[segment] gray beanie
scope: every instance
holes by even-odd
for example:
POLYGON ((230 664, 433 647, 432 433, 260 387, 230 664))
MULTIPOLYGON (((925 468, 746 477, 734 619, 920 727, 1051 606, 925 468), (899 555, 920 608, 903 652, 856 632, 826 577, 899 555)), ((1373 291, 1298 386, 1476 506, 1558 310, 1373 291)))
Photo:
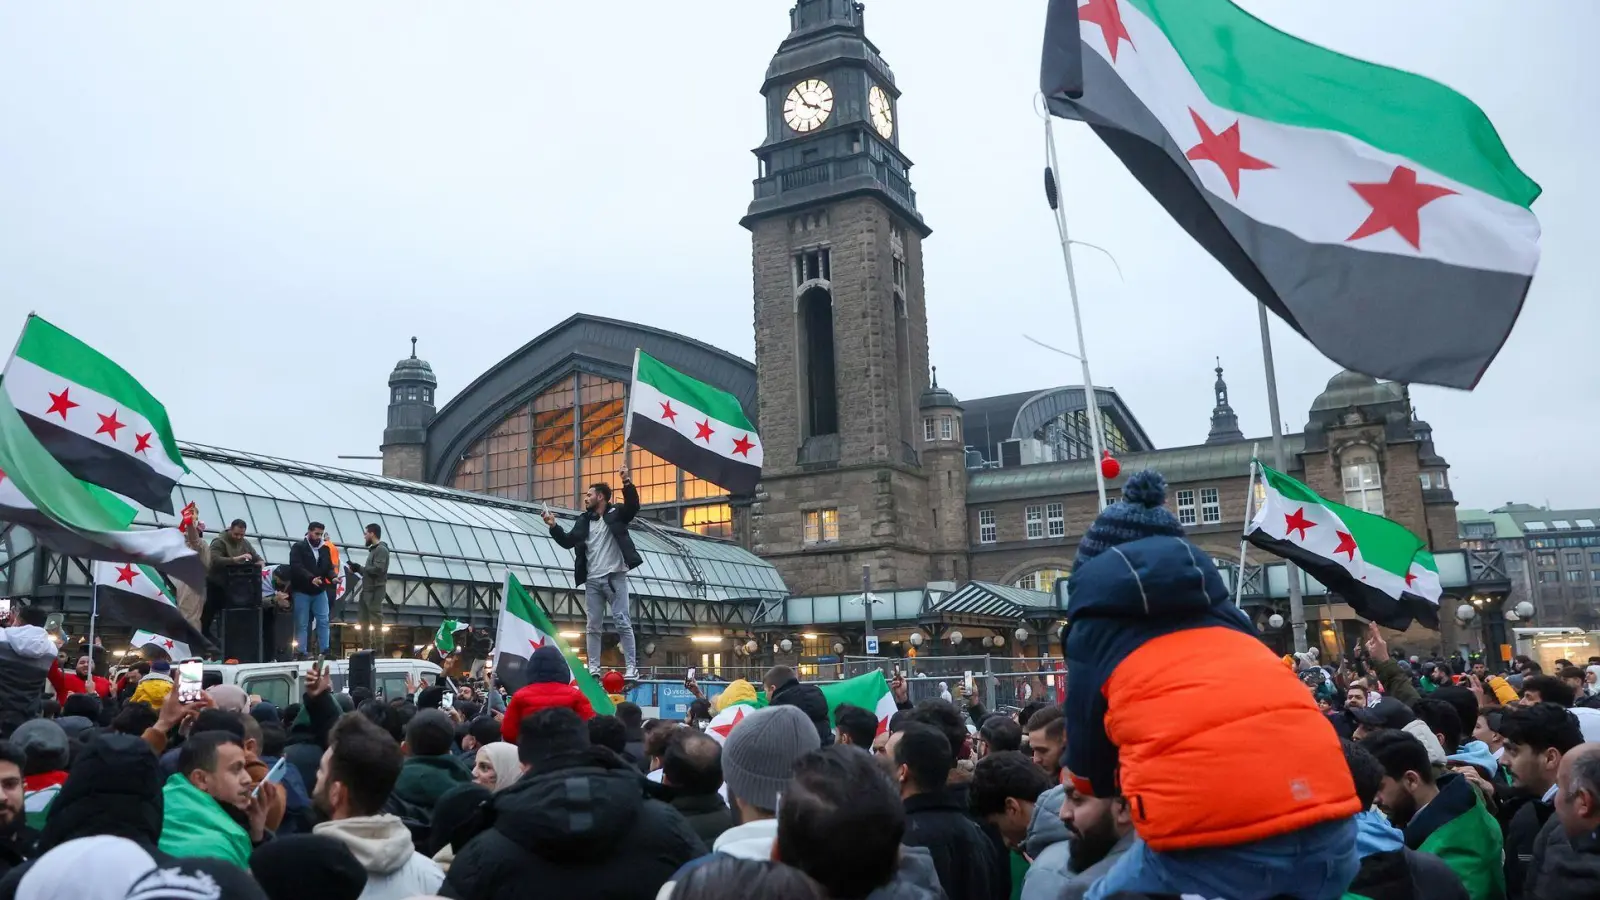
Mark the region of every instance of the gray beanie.
POLYGON ((795 762, 802 756, 821 747, 818 732, 804 712, 793 706, 774 706, 758 710, 744 717, 729 734, 723 748, 721 760, 724 779, 731 795, 763 811, 776 811, 779 795, 792 777, 795 762))
POLYGON ((11 744, 27 756, 33 756, 47 763, 55 763, 57 768, 65 768, 69 755, 69 741, 66 732, 54 721, 43 719, 32 719, 19 726, 10 737, 11 744))

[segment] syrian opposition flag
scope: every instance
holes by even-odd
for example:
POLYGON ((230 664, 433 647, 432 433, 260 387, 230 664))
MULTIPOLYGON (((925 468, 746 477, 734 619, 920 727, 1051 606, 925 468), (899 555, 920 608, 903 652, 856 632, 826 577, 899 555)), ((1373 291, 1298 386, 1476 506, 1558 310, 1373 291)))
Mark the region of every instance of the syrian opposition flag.
MULTIPOLYGON (((888 684, 881 671, 876 670, 844 681, 818 684, 827 704, 831 721, 838 706, 842 704, 854 705, 874 712, 878 718, 878 734, 885 732, 897 708, 888 684)), ((744 702, 730 705, 715 716, 707 727, 707 733, 720 744, 725 742, 732 730, 753 710, 768 705, 765 696, 761 694, 755 702, 744 702)))
POLYGON ((1530 209, 1541 188, 1517 167, 1486 114, 1467 98, 1430 79, 1350 58, 1276 30, 1228 0, 1050 0, 1040 86, 1054 115, 1086 122, 1174 218, 1248 290, 1334 361, 1350 369, 1393 380, 1470 388, 1476 384, 1512 329, 1540 259, 1540 225, 1530 209))
POLYGON ((445 619, 437 629, 434 641, 435 647, 441 655, 447 655, 455 651, 454 634, 469 627, 453 619, 445 619))
POLYGON ((187 471, 172 432, 165 408, 133 377, 107 357, 36 315, 29 315, 15 352, 5 367, 3 386, 6 397, 43 447, 74 477, 128 498, 148 508, 171 514, 174 483, 187 471))
POLYGON ((627 422, 627 441, 733 494, 753 494, 760 477, 763 455, 759 436, 735 396, 677 371, 641 351, 636 351, 627 422))
POLYGON ((98 612, 128 626, 162 635, 171 636, 174 641, 187 645, 204 646, 210 642, 182 616, 170 589, 156 571, 144 565, 98 561, 92 567, 98 612))
POLYGON ((1411 572, 1419 553, 1425 552, 1425 542, 1400 524, 1386 518, 1324 499, 1296 480, 1263 466, 1260 470, 1266 494, 1245 534, 1251 544, 1291 561, 1351 605, 1358 616, 1401 631, 1415 619, 1434 629, 1438 628, 1437 593, 1431 603, 1410 588, 1417 579, 1411 572))
POLYGON ((1442 588, 1436 562, 1432 554, 1426 550, 1419 550, 1408 571, 1406 595, 1419 599, 1437 608, 1442 594, 1442 588))
POLYGON ((565 658, 573 677, 572 684, 584 694, 597 714, 613 714, 615 707, 609 697, 573 651, 560 636, 540 606, 508 570, 504 586, 501 611, 497 628, 494 672, 513 693, 528 683, 524 670, 534 651, 548 644, 557 647, 565 658))
POLYGON ((20 523, 29 529, 42 543, 67 556, 148 565, 202 591, 206 574, 196 551, 188 545, 178 528, 134 529, 131 524, 137 512, 134 506, 103 488, 77 479, 64 469, 34 437, 14 407, 0 401, 0 519, 20 523))
POLYGON ((189 643, 171 638, 146 630, 139 630, 134 633, 130 642, 134 648, 154 647, 171 660, 178 661, 193 658, 189 643))

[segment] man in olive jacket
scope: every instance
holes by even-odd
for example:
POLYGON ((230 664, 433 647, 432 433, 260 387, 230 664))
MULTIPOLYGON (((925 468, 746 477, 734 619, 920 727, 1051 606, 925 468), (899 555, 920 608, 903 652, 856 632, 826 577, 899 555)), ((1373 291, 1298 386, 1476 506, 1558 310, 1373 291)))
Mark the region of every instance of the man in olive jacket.
POLYGON ((362 576, 358 619, 361 637, 368 647, 381 647, 381 632, 383 612, 382 605, 386 595, 386 582, 389 565, 389 550, 382 540, 382 529, 377 523, 365 525, 364 536, 369 553, 366 562, 360 565, 352 563, 351 567, 362 576))

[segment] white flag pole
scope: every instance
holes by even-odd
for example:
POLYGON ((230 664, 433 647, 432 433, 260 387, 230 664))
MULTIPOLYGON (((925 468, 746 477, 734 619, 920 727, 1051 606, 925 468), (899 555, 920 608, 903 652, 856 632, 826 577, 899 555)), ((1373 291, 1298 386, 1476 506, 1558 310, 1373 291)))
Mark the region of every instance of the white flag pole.
POLYGON ((91 664, 91 668, 88 681, 89 692, 94 693, 93 684, 95 660, 94 653, 94 644, 96 637, 96 628, 98 609, 98 600, 99 578, 94 576, 100 564, 96 563, 91 569, 92 584, 91 593, 91 618, 88 639, 88 654, 91 664))
POLYGON ((1246 555, 1248 543, 1247 538, 1254 515, 1254 499, 1256 480, 1258 476, 1258 468, 1256 457, 1259 450, 1259 442, 1252 445, 1252 454, 1249 479, 1247 487, 1247 505, 1240 545, 1239 564, 1235 577, 1234 594, 1236 608, 1242 608, 1242 589, 1245 578, 1246 555))
MULTIPOLYGON (((1280 472, 1288 472, 1287 454, 1282 429, 1268 316, 1266 306, 1258 301, 1258 309, 1269 410, 1272 430, 1275 469, 1280 472)), ((1304 653, 1307 649, 1305 609, 1301 589, 1299 569, 1292 561, 1286 561, 1286 573, 1290 603, 1290 614, 1295 653, 1304 653)))

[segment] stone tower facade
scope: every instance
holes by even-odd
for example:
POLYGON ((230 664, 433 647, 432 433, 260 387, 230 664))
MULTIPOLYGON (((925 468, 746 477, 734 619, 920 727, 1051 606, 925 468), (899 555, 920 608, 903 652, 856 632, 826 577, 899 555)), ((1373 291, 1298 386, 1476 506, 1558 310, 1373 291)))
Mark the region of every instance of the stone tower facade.
MULTIPOLYGON (((945 501, 945 473, 931 479, 920 403, 928 384, 927 317, 923 284, 922 240, 928 235, 909 182, 910 162, 899 147, 897 90, 892 73, 864 32, 864 6, 852 0, 798 0, 790 14, 791 31, 770 64, 762 90, 767 108, 767 138, 755 152, 760 166, 753 199, 743 223, 753 235, 754 313, 761 432, 765 453, 762 487, 750 511, 752 550, 776 564, 794 595, 859 591, 862 565, 870 565, 875 588, 911 587, 950 578, 965 561, 965 543, 940 539, 963 503, 945 501)), ((949 475, 950 491, 965 491, 965 479, 949 475)))
POLYGON ((383 476, 423 482, 425 476, 427 429, 436 412, 437 379, 428 363, 416 356, 416 338, 412 338, 412 355, 398 362, 389 377, 390 399, 381 452, 383 476))

